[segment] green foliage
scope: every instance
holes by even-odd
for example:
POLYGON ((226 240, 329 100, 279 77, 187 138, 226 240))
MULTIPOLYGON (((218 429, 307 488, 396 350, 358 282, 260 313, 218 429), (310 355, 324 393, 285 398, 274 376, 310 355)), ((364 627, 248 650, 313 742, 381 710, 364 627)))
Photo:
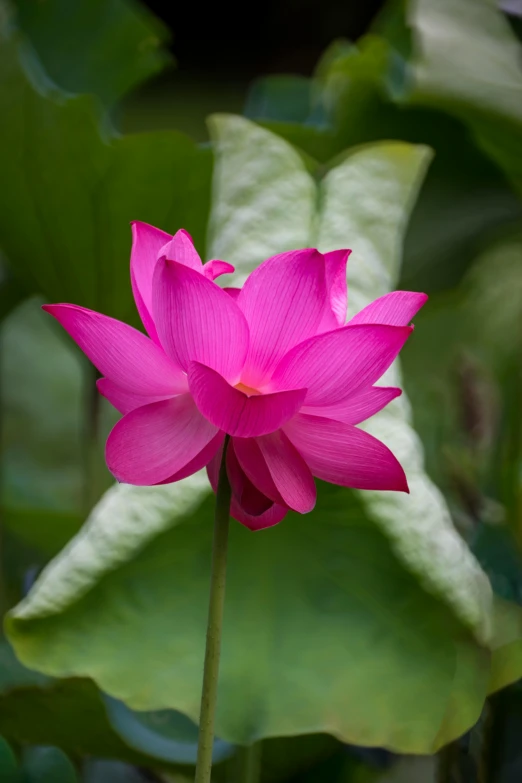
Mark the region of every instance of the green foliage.
POLYGON ((203 251, 211 172, 211 152, 198 147, 186 137, 173 131, 120 137, 106 123, 102 128, 97 101, 89 96, 70 97, 49 82, 34 55, 16 32, 9 32, 4 24, 0 49, 0 113, 5 119, 0 128, 0 164, 3 174, 3 187, 0 193, 0 231, 2 247, 10 263, 27 278, 30 288, 51 301, 71 301, 131 322, 138 321, 129 285, 130 220, 139 218, 173 232, 181 225, 192 233, 196 243, 203 251))
POLYGON ((142 5, 118 0, 82 0, 71 5, 67 0, 51 0, 35 3, 30 0, 15 0, 18 24, 30 41, 50 78, 63 90, 70 93, 94 93, 108 106, 134 87, 159 71, 169 62, 169 56, 162 46, 168 31, 142 5))

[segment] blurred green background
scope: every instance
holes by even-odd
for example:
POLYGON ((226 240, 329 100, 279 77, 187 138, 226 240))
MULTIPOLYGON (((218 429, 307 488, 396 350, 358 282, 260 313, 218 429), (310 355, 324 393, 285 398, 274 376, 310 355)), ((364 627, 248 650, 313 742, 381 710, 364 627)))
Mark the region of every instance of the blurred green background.
MULTIPOLYGON (((452 523, 511 612, 522 602, 522 3, 491 0, 435 0, 287 2, 241 8, 102 0, 1 0, 0 9, 0 239, 1 439, 0 599, 2 615, 24 598, 46 565, 69 543, 113 481, 103 462, 103 441, 118 415, 95 391, 95 371, 39 306, 44 301, 71 301, 139 325, 128 280, 131 219, 142 219, 170 232, 187 227, 205 259, 223 240, 226 210, 250 210, 230 244, 247 269, 264 258, 261 231, 297 237, 307 209, 324 217, 328 178, 345 165, 394 231, 382 246, 380 222, 357 218, 358 202, 345 211, 360 255, 396 258, 390 286, 428 292, 431 300, 415 320, 415 333, 402 355, 403 386, 411 404, 411 419, 424 450, 427 477, 442 493, 452 523), (406 162, 392 177, 411 179, 395 217, 389 181, 377 166, 380 142, 398 141, 430 148, 434 156, 409 175, 406 162), (209 133, 206 116, 217 113, 246 117, 245 167, 232 171, 228 160, 243 143, 231 130, 209 133), (263 198, 292 179, 294 190, 263 218, 263 198), (318 186, 313 208, 307 199, 307 181, 318 186), (275 150, 270 175, 263 166, 271 144, 275 150), (363 166, 349 165, 360 154, 368 156, 363 166)), ((138 641, 140 612, 163 601, 152 573, 169 574, 179 561, 161 562, 162 548, 186 546, 186 595, 200 595, 190 576, 205 570, 205 521, 210 513, 204 489, 191 487, 199 499, 187 510, 174 494, 172 515, 121 554, 115 533, 92 557, 104 558, 103 546, 115 547, 114 559, 101 566, 62 555, 64 584, 91 568, 90 596, 105 633, 104 652, 92 641, 87 602, 75 597, 64 613, 65 637, 45 622, 45 608, 36 610, 34 626, 12 625, 10 638, 21 657, 42 663, 27 669, 4 637, 0 641, 0 780, 105 783, 191 780, 198 729, 173 700, 158 710, 138 711, 106 694, 126 690, 111 673, 120 664, 107 606, 138 641), (93 669, 60 659, 60 644, 92 650, 93 669), (170 531, 182 519, 192 525, 202 552, 170 531), (53 639, 54 649, 46 652, 42 638, 53 639)), ((357 534, 348 540, 356 568, 354 593, 369 591, 390 616, 390 639, 414 623, 421 650, 436 638, 475 677, 483 654, 497 686, 511 684, 490 698, 471 682, 448 690, 438 735, 408 742, 407 714, 416 726, 420 704, 400 698, 402 680, 365 694, 373 719, 341 735, 328 724, 328 695, 317 696, 317 719, 308 733, 301 731, 295 704, 289 705, 285 731, 262 730, 262 781, 357 783, 514 783, 522 778, 522 753, 518 739, 522 724, 522 623, 518 614, 505 633, 495 613, 493 637, 470 640, 474 631, 420 567, 408 567, 409 532, 395 533, 400 511, 371 509, 346 490, 336 494, 321 487, 319 509, 312 521, 336 550, 342 524, 357 534), (373 748, 372 737, 391 737, 394 712, 405 736, 373 748)), ((341 626, 357 637, 361 610, 336 607, 333 590, 310 596, 306 575, 289 567, 288 591, 298 596, 288 618, 306 601, 330 620, 331 649, 341 649, 341 626)), ((369 681, 388 655, 406 674, 422 654, 406 639, 362 650, 369 681)), ((240 727, 215 744, 215 780, 241 780, 240 727)), ((154 638, 159 660, 136 653, 132 671, 151 691, 171 634, 182 635, 190 658, 191 629, 176 628, 154 638)), ((299 522, 291 520, 277 541, 288 552, 299 544, 299 522)), ((265 617, 261 586, 241 616, 265 617)), ((325 674, 313 660, 307 694, 321 690, 325 674)), ((123 532, 136 509, 117 506, 123 532)), ((419 672, 419 684, 439 671, 431 661, 419 672)), ((118 530, 113 506, 99 519, 118 530)), ((463 594, 473 589, 457 566, 463 594)), ((243 714, 233 699, 222 711, 243 714)), ((278 688, 275 675, 267 678, 266 691, 278 688)), ((272 621, 282 635, 287 619, 272 621)))

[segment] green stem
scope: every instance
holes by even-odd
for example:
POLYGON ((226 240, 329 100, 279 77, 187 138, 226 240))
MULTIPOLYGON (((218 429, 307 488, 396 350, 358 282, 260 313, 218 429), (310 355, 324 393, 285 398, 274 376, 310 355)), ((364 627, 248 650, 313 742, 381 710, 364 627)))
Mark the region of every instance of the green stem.
POLYGON ((229 438, 227 435, 224 445, 218 484, 215 511, 212 565, 206 645, 199 727, 198 750, 195 777, 195 783, 210 783, 214 734, 215 710, 216 705, 224 605, 230 507, 231 499, 231 489, 226 470, 226 455, 229 438))
POLYGON ((262 746, 260 741, 249 746, 241 747, 236 754, 237 760, 236 775, 234 779, 239 783, 259 783, 261 771, 261 752, 262 746))

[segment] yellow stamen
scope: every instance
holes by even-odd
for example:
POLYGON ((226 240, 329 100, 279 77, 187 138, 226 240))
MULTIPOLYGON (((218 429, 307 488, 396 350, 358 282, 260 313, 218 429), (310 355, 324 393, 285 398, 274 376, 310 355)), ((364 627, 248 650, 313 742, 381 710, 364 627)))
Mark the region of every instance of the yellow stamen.
POLYGON ((248 396, 259 396, 261 393, 256 389, 248 386, 242 383, 235 384, 235 388, 239 390, 248 396))

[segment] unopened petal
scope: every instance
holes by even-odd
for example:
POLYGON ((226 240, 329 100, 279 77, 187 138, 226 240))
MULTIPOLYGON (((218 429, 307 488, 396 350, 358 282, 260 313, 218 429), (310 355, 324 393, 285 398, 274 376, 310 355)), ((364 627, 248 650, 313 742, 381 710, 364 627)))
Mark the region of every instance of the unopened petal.
POLYGON ((216 371, 198 362, 192 362, 189 366, 188 374, 189 388, 198 408, 205 417, 223 431, 231 435, 248 438, 273 432, 294 415, 302 405, 306 393, 306 389, 296 389, 264 395, 249 396, 232 386, 216 371))
POLYGON ((285 517, 288 512, 287 508, 274 503, 263 513, 259 515, 252 515, 245 511, 237 501, 233 498, 231 506, 231 513, 232 517, 252 531, 259 531, 276 525, 285 517))
POLYGON ((315 333, 321 320, 327 298, 323 256, 312 248, 285 253, 267 260, 252 272, 242 288, 237 301, 248 322, 250 333, 250 347, 245 367, 244 383, 256 387, 267 380, 278 362, 293 346, 315 333))
POLYGON ((275 371, 269 388, 276 389, 307 387, 308 391, 305 402, 306 406, 332 405, 354 394, 356 390, 375 383, 390 366, 412 331, 411 327, 403 327, 380 325, 348 325, 334 331, 313 337, 292 349, 281 361, 275 371))
POLYGON ((109 436, 106 447, 106 460, 108 468, 119 481, 136 485, 150 485, 159 483, 172 476, 183 468, 200 453, 203 448, 217 435, 219 430, 200 414, 189 394, 184 394, 167 400, 154 403, 135 409, 122 418, 115 426, 109 436))
POLYGON ((90 310, 69 304, 43 305, 44 310, 54 316, 75 341, 102 375, 133 393, 146 396, 168 396, 186 391, 186 379, 181 370, 165 353, 161 348, 139 331, 119 321, 90 310))
POLYGON ((173 237, 169 237, 169 241, 160 248, 157 258, 164 257, 170 261, 174 261, 185 266, 201 273, 203 270, 203 265, 200 256, 195 248, 190 234, 185 229, 179 229, 173 237))
POLYGON ((266 496, 272 501, 284 506, 285 504, 279 492, 259 446, 256 438, 233 438, 233 443, 236 456, 243 470, 253 484, 266 496))
POLYGON ((401 291, 394 291, 383 296, 371 303, 357 314, 349 321, 350 325, 361 324, 384 324, 398 326, 405 326, 409 324, 415 315, 426 302, 429 297, 424 293, 401 291))
MULTIPOLYGON (((231 505, 231 516, 252 531, 261 530, 278 524, 284 517, 289 509, 272 502, 266 510, 259 514, 252 514, 246 511, 237 499, 233 494, 231 505)), ((222 455, 222 448, 218 452, 207 466, 207 471, 210 483, 214 491, 217 491, 218 478, 222 455)))
POLYGON ((408 491, 407 481, 402 467, 390 450, 382 442, 365 432, 351 425, 315 416, 300 414, 284 426, 284 431, 306 461, 313 475, 328 482, 357 489, 408 491))
POLYGON ((166 352, 186 371, 192 361, 201 362, 211 367, 228 379, 233 380, 238 377, 244 363, 249 344, 248 327, 244 316, 231 296, 196 271, 174 262, 160 261, 156 268, 154 279, 153 312, 158 334, 166 352))
POLYGON ((262 493, 250 480, 242 468, 237 458, 234 448, 234 441, 231 439, 228 446, 227 453, 227 473, 230 481, 233 494, 242 509, 248 514, 254 516, 258 516, 264 513, 273 505, 273 501, 262 493))

